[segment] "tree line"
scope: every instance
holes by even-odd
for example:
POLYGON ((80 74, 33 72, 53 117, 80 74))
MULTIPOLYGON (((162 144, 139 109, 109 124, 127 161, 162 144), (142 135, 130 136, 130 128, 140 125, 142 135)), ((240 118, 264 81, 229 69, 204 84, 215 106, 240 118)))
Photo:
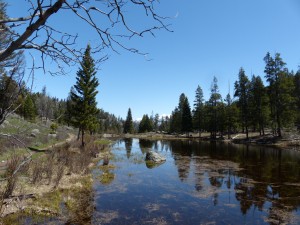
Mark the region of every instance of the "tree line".
MULTIPOLYGON (((265 65, 264 76, 268 85, 264 85, 263 79, 257 75, 253 75, 249 78, 242 66, 238 73, 238 79, 234 84, 234 94, 232 97, 229 92, 224 99, 219 92, 217 77, 213 78, 210 90, 210 96, 208 100, 204 100, 203 89, 199 86, 197 87, 192 110, 187 96, 183 93, 180 95, 178 104, 172 112, 170 117, 161 118, 158 122, 159 115, 149 117, 146 113, 135 132, 160 131, 179 134, 180 133, 198 132, 200 137, 202 132, 209 132, 212 139, 226 135, 231 139, 231 134, 239 132, 245 133, 247 138, 249 137, 249 132, 258 132, 263 136, 268 128, 276 136, 281 137, 283 128, 300 128, 300 69, 295 73, 287 68, 279 53, 277 53, 273 56, 268 52, 264 58, 265 65)), ((124 130, 125 132, 132 132, 135 130, 124 130)))

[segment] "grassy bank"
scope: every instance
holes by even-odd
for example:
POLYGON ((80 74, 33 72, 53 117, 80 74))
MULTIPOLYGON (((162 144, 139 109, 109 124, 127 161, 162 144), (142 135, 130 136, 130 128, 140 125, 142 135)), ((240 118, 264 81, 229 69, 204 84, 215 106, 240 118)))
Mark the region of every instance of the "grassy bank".
MULTIPOLYGON (((81 148, 79 142, 74 141, 66 143, 62 145, 56 146, 42 153, 37 157, 31 161, 26 169, 20 171, 15 188, 12 195, 4 199, 1 212, 2 216, 2 220, 4 224, 16 224, 17 215, 22 211, 22 215, 37 215, 49 217, 54 216, 65 221, 72 219, 78 220, 84 218, 84 216, 77 217, 78 213, 83 211, 79 209, 85 201, 85 205, 92 204, 91 198, 92 192, 92 182, 91 170, 99 160, 108 154, 110 141, 106 140, 100 140, 93 137, 89 137, 85 148, 81 148)), ((7 183, 2 182, 1 190, 7 183)))
POLYGON ((31 218, 50 217, 54 217, 60 220, 69 222, 76 223, 76 220, 86 219, 88 215, 88 208, 87 204, 91 204, 92 186, 92 179, 90 171, 97 162, 107 154, 105 154, 109 149, 110 141, 93 136, 87 137, 86 142, 86 146, 82 148, 79 142, 75 141, 75 130, 62 126, 58 127, 55 133, 50 128, 50 124, 39 124, 27 122, 16 116, 12 116, 1 128, 0 133, 7 134, 0 139, 1 148, 0 154, 0 224, 19 224, 21 218, 27 215, 31 218))

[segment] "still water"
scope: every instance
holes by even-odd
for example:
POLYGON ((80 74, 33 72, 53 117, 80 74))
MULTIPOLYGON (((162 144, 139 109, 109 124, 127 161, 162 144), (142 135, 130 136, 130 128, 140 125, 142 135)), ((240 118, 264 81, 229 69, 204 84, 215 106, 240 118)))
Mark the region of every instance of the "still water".
POLYGON ((110 167, 104 171, 101 167, 102 163, 92 172, 95 178, 94 189, 94 211, 91 217, 91 224, 156 224, 160 225, 173 224, 300 224, 300 152, 262 147, 210 142, 182 141, 154 141, 134 139, 124 139, 116 142, 112 148, 113 158, 109 163, 110 167), (167 158, 166 162, 156 167, 149 168, 144 162, 145 154, 150 148, 167 158), (102 174, 109 175, 109 179, 104 179, 102 174))

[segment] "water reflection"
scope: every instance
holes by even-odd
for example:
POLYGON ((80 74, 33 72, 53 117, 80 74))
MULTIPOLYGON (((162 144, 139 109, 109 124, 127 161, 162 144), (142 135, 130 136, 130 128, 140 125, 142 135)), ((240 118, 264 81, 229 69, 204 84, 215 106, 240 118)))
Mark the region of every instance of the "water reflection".
POLYGON ((132 146, 133 140, 130 138, 125 138, 124 140, 126 152, 127 154, 126 153, 128 160, 130 158, 132 146))
POLYGON ((248 224, 280 224, 284 223, 293 224, 299 223, 300 189, 300 153, 271 148, 237 145, 226 143, 187 141, 157 141, 124 139, 123 144, 125 153, 116 150, 115 154, 128 158, 128 162, 120 161, 115 171, 116 177, 115 182, 107 186, 97 185, 96 190, 96 198, 97 212, 93 215, 99 219, 99 215, 108 212, 115 216, 109 221, 110 224, 182 224, 217 223, 231 224, 235 221, 243 221, 248 224), (143 159, 145 152, 150 149, 157 151, 167 157, 167 163, 148 171, 144 163, 140 164, 132 163, 132 159, 143 159), (120 192, 122 186, 124 191, 120 192))
POLYGON ((154 141, 143 139, 139 139, 139 146, 143 154, 145 154, 148 150, 152 148, 154 144, 154 141))

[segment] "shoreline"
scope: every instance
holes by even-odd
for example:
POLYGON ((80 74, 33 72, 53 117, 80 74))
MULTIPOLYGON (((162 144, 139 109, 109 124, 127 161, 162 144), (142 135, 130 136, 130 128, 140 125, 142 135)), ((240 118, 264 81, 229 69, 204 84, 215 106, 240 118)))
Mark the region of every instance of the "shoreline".
POLYGON ((114 138, 112 139, 119 138, 133 138, 153 140, 187 140, 200 141, 219 142, 223 142, 237 144, 252 145, 270 147, 279 148, 283 150, 286 149, 293 149, 300 152, 300 134, 294 134, 299 137, 293 138, 286 138, 273 136, 272 134, 267 134, 263 136, 257 135, 257 133, 252 133, 252 135, 247 139, 243 133, 235 134, 235 136, 230 139, 224 136, 216 139, 212 139, 209 135, 205 134, 200 137, 194 134, 189 136, 183 135, 161 134, 153 132, 148 133, 134 134, 110 135, 109 138, 114 138))

